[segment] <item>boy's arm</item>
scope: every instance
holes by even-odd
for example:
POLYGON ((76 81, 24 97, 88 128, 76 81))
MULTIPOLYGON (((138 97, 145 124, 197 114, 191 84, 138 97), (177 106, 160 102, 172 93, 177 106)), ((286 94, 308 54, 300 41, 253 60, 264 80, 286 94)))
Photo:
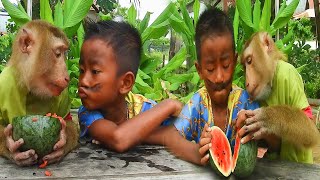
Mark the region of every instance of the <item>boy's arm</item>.
POLYGON ((89 132, 92 137, 93 138, 106 146, 111 149, 118 152, 123 152, 127 150, 133 146, 141 142, 167 118, 171 115, 176 114, 181 111, 181 103, 175 100, 167 99, 158 104, 152 108, 146 111, 135 116, 131 119, 122 123, 123 124, 118 125, 113 122, 109 120, 101 119, 94 121, 89 128, 89 132))
POLYGON ((173 154, 179 158, 190 162, 195 164, 199 164, 200 166, 201 157, 199 151, 199 144, 189 141, 182 136, 180 134, 176 128, 172 125, 168 126, 159 128, 156 130, 149 136, 144 140, 144 143, 153 144, 163 145, 167 147, 173 154))

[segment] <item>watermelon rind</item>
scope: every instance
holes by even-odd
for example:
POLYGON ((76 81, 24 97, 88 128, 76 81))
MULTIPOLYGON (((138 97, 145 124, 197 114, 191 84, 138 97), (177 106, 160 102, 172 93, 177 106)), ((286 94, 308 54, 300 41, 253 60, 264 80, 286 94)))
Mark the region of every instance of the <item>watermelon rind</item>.
POLYGON ((21 151, 26 151, 32 149, 34 149, 39 158, 41 158, 46 155, 52 152, 54 146, 60 137, 61 124, 58 118, 49 117, 41 115, 27 115, 25 116, 21 116, 13 118, 12 124, 13 128, 13 138, 15 141, 21 138, 24 140, 24 144, 18 149, 21 151))
POLYGON ((244 144, 240 144, 239 152, 234 165, 235 166, 233 172, 234 175, 238 177, 242 178, 250 176, 253 172, 256 165, 257 155, 258 148, 257 146, 257 142, 253 140, 250 141, 244 144))
POLYGON ((224 133, 219 127, 215 126, 211 127, 212 131, 211 132, 212 137, 213 137, 211 141, 212 145, 211 149, 209 149, 209 153, 210 159, 209 161, 212 168, 218 175, 227 177, 231 174, 233 165, 232 160, 232 154, 229 142, 224 133), (226 164, 228 162, 224 162, 225 164, 226 166, 224 171, 219 162, 219 157, 215 157, 218 155, 215 155, 214 150, 214 146, 217 140, 224 142, 225 145, 226 143, 226 148, 225 146, 223 150, 221 146, 219 150, 220 150, 227 152, 225 153, 230 155, 228 156, 230 157, 226 157, 226 160, 229 161, 229 164, 226 164), (215 134, 219 136, 219 138, 214 138, 215 134))

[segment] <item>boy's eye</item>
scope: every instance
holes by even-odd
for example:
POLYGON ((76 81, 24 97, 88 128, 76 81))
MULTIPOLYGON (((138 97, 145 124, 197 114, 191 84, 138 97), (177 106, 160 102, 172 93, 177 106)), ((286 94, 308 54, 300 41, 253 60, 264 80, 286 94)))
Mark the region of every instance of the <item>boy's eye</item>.
POLYGON ((213 72, 215 70, 212 68, 207 69, 208 72, 213 72))
POLYGON ((81 67, 79 71, 80 71, 80 74, 84 73, 84 71, 81 67))
POLYGON ((223 65, 224 70, 225 69, 229 68, 230 64, 229 62, 227 65, 223 65))
POLYGON ((101 71, 97 70, 92 70, 93 75, 94 74, 97 74, 101 71))

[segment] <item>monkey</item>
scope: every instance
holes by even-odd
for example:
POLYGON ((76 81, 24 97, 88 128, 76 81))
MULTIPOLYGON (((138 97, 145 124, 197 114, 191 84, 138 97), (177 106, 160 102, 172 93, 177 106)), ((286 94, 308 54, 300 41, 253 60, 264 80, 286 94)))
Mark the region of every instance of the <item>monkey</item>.
MULTIPOLYGON (((302 78, 295 68, 290 64, 286 62, 287 58, 276 46, 271 36, 266 32, 258 32, 253 35, 246 43, 240 59, 245 69, 245 85, 251 99, 259 102, 262 107, 252 111, 245 111, 247 119, 236 123, 238 127, 244 125, 240 131, 243 136, 243 141, 245 142, 251 139, 261 139, 265 136, 270 135, 279 139, 280 153, 286 153, 281 151, 283 144, 291 144, 295 148, 302 151, 312 148, 319 143, 320 139, 319 132, 314 123, 311 119, 312 117, 311 109, 308 103, 304 90, 302 78)), ((295 158, 295 161, 310 162, 310 160, 303 159, 295 158)))
POLYGON ((72 119, 70 112, 70 101, 67 88, 69 79, 66 63, 66 52, 69 47, 69 42, 67 37, 63 31, 47 22, 40 20, 34 20, 27 23, 19 29, 12 46, 12 54, 9 61, 0 76, 0 155, 13 161, 20 166, 26 166, 35 164, 39 162, 47 161, 49 163, 57 162, 69 152, 78 146, 79 130, 79 122, 72 119), (17 150, 23 143, 23 139, 15 141, 12 138, 12 128, 11 124, 14 117, 30 114, 45 114, 50 113, 55 113, 59 116, 64 117, 60 134, 60 139, 54 146, 55 151, 39 160, 33 149, 23 152, 17 150))

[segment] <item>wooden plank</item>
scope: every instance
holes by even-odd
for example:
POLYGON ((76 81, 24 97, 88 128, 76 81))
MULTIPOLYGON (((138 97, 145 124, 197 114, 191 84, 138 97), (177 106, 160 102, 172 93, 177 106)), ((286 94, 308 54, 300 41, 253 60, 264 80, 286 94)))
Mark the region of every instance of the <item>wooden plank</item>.
MULTIPOLYGON (((189 178, 198 180, 220 178, 211 170, 210 166, 203 167, 192 164, 176 158, 163 147, 159 146, 139 146, 126 153, 121 154, 108 151, 96 145, 88 144, 84 144, 78 149, 73 151, 59 163, 48 166, 46 169, 40 169, 36 166, 20 168, 7 160, 0 158, 0 179, 40 179, 47 178, 44 174, 44 170, 50 170, 53 174, 51 178, 64 179, 140 179, 184 179, 189 178)), ((263 160, 259 160, 253 174, 247 179, 258 179, 256 178, 271 179, 287 178, 292 179, 312 179, 320 175, 320 166, 316 165, 310 165, 288 162, 284 162, 263 160)), ((230 176, 229 179, 235 179, 235 176, 230 176)))

